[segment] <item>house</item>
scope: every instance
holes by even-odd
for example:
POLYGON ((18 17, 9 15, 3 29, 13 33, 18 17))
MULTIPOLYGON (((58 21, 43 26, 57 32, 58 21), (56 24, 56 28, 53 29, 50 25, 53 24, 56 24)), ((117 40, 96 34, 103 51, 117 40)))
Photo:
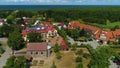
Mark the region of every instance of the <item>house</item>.
POLYGON ((69 48, 67 44, 66 44, 64 40, 61 40, 60 45, 60 49, 63 50, 69 50, 69 48))
POLYGON ((88 33, 95 39, 98 41, 101 41, 106 44, 109 40, 110 41, 115 42, 116 40, 120 35, 120 29, 116 29, 115 31, 107 31, 94 26, 83 24, 78 21, 73 21, 69 23, 68 28, 68 29, 81 28, 83 29, 88 33))
POLYGON ((0 26, 2 26, 4 24, 4 20, 0 20, 0 26))
POLYGON ((69 50, 69 48, 65 41, 60 37, 59 38, 59 39, 57 43, 60 47, 60 50, 69 50))
POLYGON ((51 56, 50 55, 51 50, 51 46, 50 46, 46 43, 28 43, 27 46, 27 55, 29 55, 33 57, 34 58, 43 58, 51 56))
POLYGON ((61 28, 66 28, 67 27, 64 22, 60 22, 62 23, 58 24, 58 27, 61 31, 61 28))
POLYGON ((52 26, 38 26, 40 27, 35 27, 27 28, 23 30, 22 29, 22 34, 25 41, 26 41, 27 34, 34 32, 42 34, 41 35, 41 36, 46 38, 58 36, 57 30, 52 26))

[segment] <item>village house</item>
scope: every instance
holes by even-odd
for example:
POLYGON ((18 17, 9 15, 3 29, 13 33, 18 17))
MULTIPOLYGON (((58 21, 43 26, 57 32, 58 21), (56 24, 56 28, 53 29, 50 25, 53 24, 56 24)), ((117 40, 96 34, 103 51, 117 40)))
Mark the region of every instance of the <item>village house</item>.
POLYGON ((69 46, 66 44, 65 40, 63 40, 60 36, 59 39, 57 42, 57 43, 60 47, 60 50, 66 51, 69 50, 69 46))
POLYGON ((32 32, 40 33, 42 37, 45 37, 46 38, 58 36, 57 30, 52 26, 38 26, 40 27, 35 27, 27 28, 23 30, 22 29, 22 33, 24 40, 26 40, 27 34, 31 33, 32 32))
POLYGON ((109 31, 103 30, 97 27, 89 25, 83 24, 78 21, 73 21, 69 23, 68 28, 68 29, 81 28, 83 29, 88 33, 95 39, 98 41, 102 41, 101 42, 106 44, 109 40, 110 41, 115 42, 116 40, 120 35, 120 29, 116 29, 115 31, 109 31))
POLYGON ((0 26, 2 26, 4 24, 4 20, 0 20, 0 26))
POLYGON ((27 55, 29 55, 34 58, 42 58, 49 57, 51 52, 51 46, 46 43, 28 43, 27 46, 27 55))

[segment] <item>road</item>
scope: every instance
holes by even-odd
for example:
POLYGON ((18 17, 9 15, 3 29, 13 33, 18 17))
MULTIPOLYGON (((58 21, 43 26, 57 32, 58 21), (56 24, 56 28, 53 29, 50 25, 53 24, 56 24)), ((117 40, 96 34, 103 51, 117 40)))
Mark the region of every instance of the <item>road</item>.
POLYGON ((112 58, 108 59, 110 63, 110 64, 109 68, 118 68, 118 67, 115 62, 114 64, 113 61, 110 59, 112 58))
POLYGON ((68 36, 66 37, 70 40, 67 40, 72 44, 77 43, 78 45, 85 44, 89 44, 94 48, 92 49, 96 49, 99 45, 97 41, 96 40, 90 41, 85 42, 75 41, 71 38, 68 36))
MULTIPOLYGON (((1 68, 5 65, 7 60, 10 56, 10 52, 13 51, 7 46, 6 45, 6 50, 2 56, 0 58, 0 68, 1 68)), ((7 38, 0 38, 0 42, 7 42, 7 38)))

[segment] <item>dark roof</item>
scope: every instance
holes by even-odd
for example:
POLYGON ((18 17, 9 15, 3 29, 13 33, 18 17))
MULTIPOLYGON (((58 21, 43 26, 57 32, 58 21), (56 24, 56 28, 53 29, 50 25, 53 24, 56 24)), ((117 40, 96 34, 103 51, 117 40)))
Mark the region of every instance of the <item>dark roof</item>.
POLYGON ((47 44, 45 43, 28 43, 27 48, 28 51, 42 51, 47 50, 47 44))

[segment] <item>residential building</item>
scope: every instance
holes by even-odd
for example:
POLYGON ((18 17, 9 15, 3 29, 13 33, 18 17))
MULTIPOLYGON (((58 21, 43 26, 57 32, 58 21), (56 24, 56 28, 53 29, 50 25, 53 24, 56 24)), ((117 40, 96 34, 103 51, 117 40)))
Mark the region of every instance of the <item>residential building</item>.
POLYGON ((4 24, 4 20, 0 20, 0 26, 2 26, 4 24))
POLYGON ((26 40, 27 34, 34 32, 39 33, 40 33, 42 37, 46 37, 46 38, 58 36, 57 30, 52 26, 38 26, 40 27, 35 27, 27 28, 23 30, 22 29, 22 33, 24 40, 26 40))
POLYGON ((116 29, 115 31, 110 31, 104 30, 94 26, 83 24, 78 21, 73 21, 69 23, 68 28, 68 29, 81 28, 83 29, 88 33, 95 39, 98 41, 101 41, 106 44, 108 41, 113 41, 114 43, 119 36, 120 36, 120 29, 116 29))
POLYGON ((33 57, 34 58, 42 58, 49 57, 51 52, 51 46, 46 43, 28 43, 27 46, 27 55, 29 55, 33 57))

